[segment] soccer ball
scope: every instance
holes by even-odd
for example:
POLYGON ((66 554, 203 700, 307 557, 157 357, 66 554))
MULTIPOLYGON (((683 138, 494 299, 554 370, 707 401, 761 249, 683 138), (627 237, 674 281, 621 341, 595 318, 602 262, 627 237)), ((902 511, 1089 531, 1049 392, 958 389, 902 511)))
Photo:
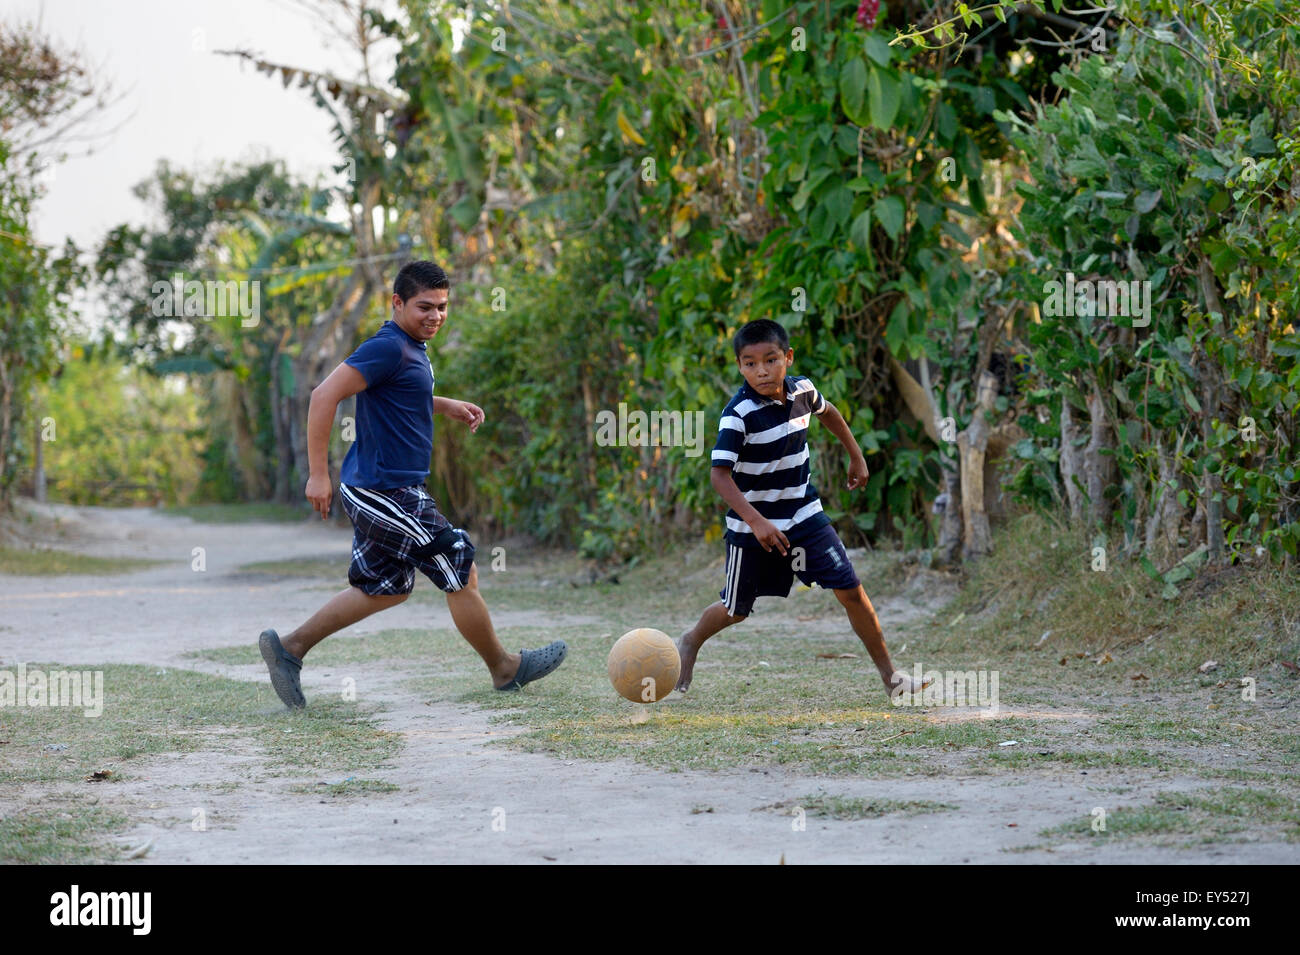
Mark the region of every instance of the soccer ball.
POLYGON ((637 628, 626 633, 615 642, 608 656, 607 667, 609 677, 616 691, 625 698, 634 702, 652 703, 662 699, 672 692, 680 674, 681 663, 678 651, 672 639, 662 631, 649 628, 637 628))

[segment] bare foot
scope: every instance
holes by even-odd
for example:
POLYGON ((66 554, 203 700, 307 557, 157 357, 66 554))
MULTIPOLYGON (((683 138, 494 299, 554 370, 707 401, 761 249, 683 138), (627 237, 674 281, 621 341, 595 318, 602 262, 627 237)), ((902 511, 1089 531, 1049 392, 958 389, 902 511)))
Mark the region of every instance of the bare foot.
POLYGON ((885 677, 882 673, 882 679, 891 697, 914 694, 920 692, 933 683, 934 679, 932 675, 928 675, 919 683, 910 675, 902 671, 895 671, 891 677, 885 677))
POLYGON ((699 647, 689 639, 690 635, 689 631, 679 638, 676 644, 681 662, 681 667, 678 681, 675 688, 677 692, 684 693, 688 690, 692 680, 694 667, 699 647))

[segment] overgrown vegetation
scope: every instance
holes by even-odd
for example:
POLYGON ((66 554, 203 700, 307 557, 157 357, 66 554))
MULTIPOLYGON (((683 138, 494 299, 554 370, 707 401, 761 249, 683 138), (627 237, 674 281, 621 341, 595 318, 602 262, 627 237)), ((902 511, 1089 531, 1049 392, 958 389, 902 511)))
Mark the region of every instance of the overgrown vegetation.
MULTIPOLYGON (((854 0, 455 7, 436 17, 412 0, 392 12, 349 11, 363 82, 237 53, 330 111, 346 181, 298 183, 273 158, 202 171, 162 167, 138 189, 158 221, 113 229, 97 251, 96 275, 126 355, 156 375, 184 375, 201 405, 201 427, 176 432, 203 454, 200 475, 156 473, 163 435, 126 449, 123 480, 174 499, 295 502, 305 475, 304 419, 309 389, 387 314, 387 287, 399 261, 419 254, 444 262, 454 278, 451 321, 433 347, 439 392, 476 400, 489 414, 477 435, 439 421, 431 485, 447 509, 488 534, 526 533, 612 565, 655 551, 667 528, 716 535, 719 507, 704 476, 718 412, 737 385, 727 339, 745 319, 773 316, 791 328, 797 363, 847 415, 873 471, 865 494, 843 492, 844 455, 820 428, 810 435, 824 504, 850 545, 897 540, 945 564, 991 551, 989 524, 1011 495, 1038 506, 1061 504, 1093 533, 1114 538, 1106 559, 1138 566, 1170 596, 1201 567, 1295 559, 1300 532, 1296 407, 1300 400, 1295 263, 1300 247, 1296 191, 1300 6, 1293 0, 1129 0, 1082 12, 1055 0, 982 5, 899 2, 860 17, 854 0), (150 305, 154 282, 177 277, 260 282, 261 314, 163 317, 150 305), (702 434, 662 434, 607 447, 594 439, 600 413, 703 414, 702 434), (1119 282, 1135 301, 1067 297, 1049 282, 1119 282), (396 52, 392 76, 371 75, 380 46, 396 52)), ((64 282, 30 244, 5 239, 15 288, 47 290, 18 308, 25 336, 6 363, 39 381, 73 356, 50 318, 64 282)), ((58 453, 51 456, 53 492, 111 498, 58 453)), ((6 232, 25 236, 30 183, 10 190, 6 232)), ((6 480, 30 458, 15 417, 6 480)), ((347 406, 332 448, 335 466, 347 444, 347 406)), ((106 409, 140 399, 108 394, 106 409)))

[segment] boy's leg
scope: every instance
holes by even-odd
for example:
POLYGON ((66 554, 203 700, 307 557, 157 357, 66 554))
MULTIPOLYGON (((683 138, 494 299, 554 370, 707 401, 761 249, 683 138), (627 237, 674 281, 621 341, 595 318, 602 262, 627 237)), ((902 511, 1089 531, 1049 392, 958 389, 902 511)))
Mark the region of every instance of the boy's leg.
POLYGON ((887 690, 892 692, 901 684, 909 691, 921 688, 912 686, 910 675, 896 672, 885 642, 877 615, 854 570, 842 542, 832 527, 826 526, 818 531, 800 546, 806 565, 795 573, 806 583, 816 583, 824 588, 833 590, 848 616, 853 629, 869 654, 887 690))
POLYGON ((495 687, 501 687, 509 684, 517 673, 521 660, 520 654, 507 653, 495 633, 487 606, 477 586, 477 565, 471 565, 467 583, 461 589, 446 593, 448 607, 458 631, 484 661, 490 671, 495 687))
POLYGON ((860 583, 856 588, 834 590, 836 597, 844 607, 855 632, 869 653, 887 689, 891 691, 895 688, 895 669, 885 643, 879 621, 873 606, 860 583))
POLYGON ((745 615, 732 615, 723 602, 719 601, 706 609, 695 626, 680 637, 677 643, 681 664, 679 679, 676 686, 677 692, 684 692, 689 689, 698 652, 704 642, 718 632, 745 619, 745 615))
POLYGON ((449 608, 458 631, 485 662, 496 690, 515 690, 554 671, 567 656, 567 646, 563 640, 557 640, 542 648, 522 650, 518 653, 507 653, 496 635, 487 606, 478 588, 477 566, 474 562, 475 549, 469 535, 461 529, 452 529, 454 542, 449 546, 422 555, 417 565, 446 595, 449 608))
POLYGON ((282 640, 273 629, 264 630, 259 637, 259 650, 267 665, 273 687, 283 703, 292 709, 305 707, 306 701, 301 689, 300 676, 303 656, 324 638, 372 614, 406 600, 409 592, 371 595, 353 586, 334 596, 306 622, 282 640))
MULTIPOLYGON (((748 616, 759 593, 778 593, 782 575, 777 572, 775 580, 771 579, 772 563, 760 548, 742 548, 728 542, 726 546, 725 587, 720 594, 721 600, 705 609, 696 625, 680 637, 677 643, 681 665, 676 691, 683 692, 689 689, 698 652, 704 642, 719 631, 740 622, 748 616)), ((787 569, 784 580, 787 590, 792 579, 787 569)))
POLYGON ((357 503, 358 492, 384 503, 374 492, 357 490, 340 483, 340 500, 354 527, 352 559, 348 572, 350 587, 335 595, 306 622, 282 639, 274 630, 263 631, 259 638, 259 649, 268 668, 273 686, 284 704, 295 709, 306 705, 300 684, 302 657, 324 638, 375 613, 404 601, 412 590, 415 573, 399 546, 405 535, 392 516, 396 511, 385 514, 368 505, 364 514, 357 503))
POLYGON ((370 595, 355 587, 350 587, 334 596, 303 624, 281 640, 283 648, 300 659, 313 647, 326 637, 357 622, 374 613, 403 602, 410 595, 406 593, 382 595, 370 595))

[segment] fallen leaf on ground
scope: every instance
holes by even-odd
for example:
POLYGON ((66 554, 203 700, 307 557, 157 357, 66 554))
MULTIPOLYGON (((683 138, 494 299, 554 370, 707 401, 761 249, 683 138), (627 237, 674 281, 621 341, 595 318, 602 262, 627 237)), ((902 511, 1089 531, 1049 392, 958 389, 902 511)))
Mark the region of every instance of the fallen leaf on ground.
POLYGON ((855 659, 859 656, 857 654, 845 652, 837 654, 821 653, 816 654, 817 659, 855 659))
POLYGON ((1129 676, 1130 680, 1137 681, 1147 680, 1149 679, 1146 674, 1142 673, 1137 673, 1129 676))
POLYGON ((1300 672, 1300 667, 1295 664, 1288 661, 1279 661, 1283 666, 1294 671, 1300 672))
POLYGON ((86 781, 104 781, 111 777, 113 774, 111 770, 105 770, 101 771, 96 771, 86 777, 86 781))
POLYGON ((1107 664, 1113 662, 1113 658, 1108 652, 1104 652, 1095 662, 1099 665, 1107 664))
POLYGON ((150 840, 144 844, 127 852, 125 856, 126 859, 135 859, 144 857, 153 847, 153 842, 150 840))
POLYGON ((1198 672, 1203 673, 1208 673, 1218 668, 1218 662, 1213 660, 1207 660, 1197 668, 1198 672))
POLYGON ((1018 745, 1018 740, 1007 740, 996 744, 1001 747, 1011 746, 1018 745))

